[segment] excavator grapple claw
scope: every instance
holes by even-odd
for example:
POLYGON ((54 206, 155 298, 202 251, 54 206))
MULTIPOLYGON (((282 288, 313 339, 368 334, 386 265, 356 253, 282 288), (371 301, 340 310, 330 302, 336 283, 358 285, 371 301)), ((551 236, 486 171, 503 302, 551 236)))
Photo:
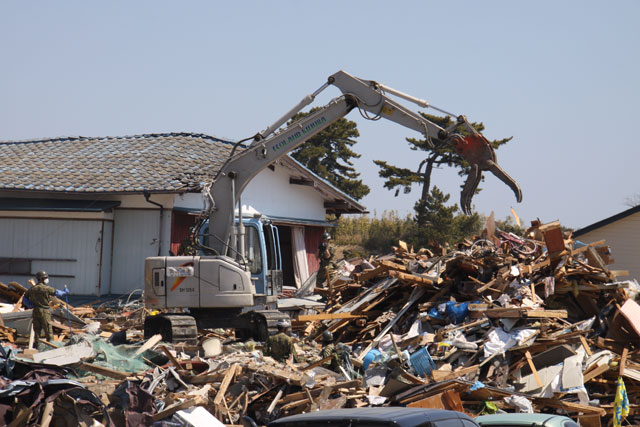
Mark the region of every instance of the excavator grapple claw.
POLYGON ((484 136, 479 133, 475 132, 468 136, 456 135, 452 136, 452 143, 455 149, 470 165, 471 169, 468 177, 465 183, 461 194, 460 205, 463 212, 468 215, 472 212, 471 205, 472 199, 482 178, 482 171, 489 171, 511 188, 515 195, 518 202, 522 201, 522 192, 516 181, 511 177, 498 165, 495 152, 489 141, 484 136))

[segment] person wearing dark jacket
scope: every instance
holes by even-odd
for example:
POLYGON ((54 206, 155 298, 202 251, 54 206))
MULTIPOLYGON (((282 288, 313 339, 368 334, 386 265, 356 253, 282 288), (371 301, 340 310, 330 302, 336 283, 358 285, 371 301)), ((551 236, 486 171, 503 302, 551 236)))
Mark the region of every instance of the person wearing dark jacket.
POLYGON ((27 290, 23 299, 24 305, 33 307, 32 316, 32 321, 36 346, 39 341, 41 333, 44 332, 47 341, 52 341, 53 333, 51 322, 50 303, 52 295, 63 297, 68 294, 68 288, 63 291, 59 291, 48 285, 49 281, 48 275, 45 271, 41 271, 36 274, 37 284, 27 290))
POLYGON ((334 254, 333 249, 330 245, 331 234, 325 232, 322 237, 322 241, 319 246, 317 256, 320 263, 320 267, 317 273, 316 280, 316 287, 322 287, 328 281, 329 275, 328 271, 330 266, 331 266, 334 254))

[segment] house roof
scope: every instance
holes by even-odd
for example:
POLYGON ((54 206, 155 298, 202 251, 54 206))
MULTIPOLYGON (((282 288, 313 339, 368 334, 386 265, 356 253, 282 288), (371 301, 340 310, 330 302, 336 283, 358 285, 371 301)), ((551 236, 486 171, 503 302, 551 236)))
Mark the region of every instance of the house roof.
MULTIPOLYGON (((165 133, 115 137, 74 137, 0 142, 0 190, 73 194, 164 193, 199 191, 202 183, 214 177, 230 154, 235 143, 204 134, 182 133, 165 133)), ((299 176, 316 179, 321 184, 315 187, 328 199, 331 206, 325 206, 329 212, 364 212, 365 208, 326 182, 321 180, 309 170, 286 156, 282 161, 299 176)))
POLYGON ((587 226, 573 232, 573 236, 577 237, 585 234, 596 229, 603 227, 617 221, 634 214, 640 211, 640 205, 638 205, 612 216, 587 226))
POLYGON ((37 191, 75 193, 125 193, 186 191, 196 187, 207 178, 213 177, 230 153, 233 143, 202 134, 177 133, 115 137, 74 137, 21 141, 0 142, 0 189, 7 190, 37 191))

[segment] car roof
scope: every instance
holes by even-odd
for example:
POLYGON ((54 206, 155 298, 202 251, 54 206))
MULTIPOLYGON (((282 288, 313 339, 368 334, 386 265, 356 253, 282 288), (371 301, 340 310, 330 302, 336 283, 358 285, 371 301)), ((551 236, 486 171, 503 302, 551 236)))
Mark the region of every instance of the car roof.
POLYGON ((435 409, 396 407, 366 407, 362 408, 339 409, 319 411, 285 417, 272 422, 268 425, 271 427, 318 422, 334 423, 338 421, 351 420, 357 420, 365 422, 384 423, 392 423, 402 426, 410 426, 422 424, 431 421, 455 418, 469 420, 473 422, 472 418, 462 413, 454 411, 435 409))
POLYGON ((503 426, 508 425, 516 426, 517 425, 523 426, 535 424, 542 426, 560 426, 567 421, 576 422, 566 416, 551 414, 533 413, 510 413, 506 414, 496 414, 480 416, 475 418, 476 422, 484 426, 499 425, 503 426))

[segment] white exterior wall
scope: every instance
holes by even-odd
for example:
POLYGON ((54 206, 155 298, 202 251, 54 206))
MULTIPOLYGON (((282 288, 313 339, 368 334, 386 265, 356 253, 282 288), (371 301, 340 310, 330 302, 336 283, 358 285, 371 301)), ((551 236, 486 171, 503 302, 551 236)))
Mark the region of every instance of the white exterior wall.
POLYGON ((114 214, 114 239, 111 288, 109 293, 118 294, 124 294, 129 293, 136 289, 144 289, 144 261, 146 257, 162 255, 168 255, 169 249, 171 218, 171 210, 165 210, 162 221, 162 243, 158 238, 160 231, 160 210, 122 209, 117 208, 114 214), (162 249, 159 254, 159 245, 162 249))
MULTIPOLYGON (((50 284, 61 290, 66 283, 73 294, 97 295, 101 284, 100 269, 110 270, 110 253, 103 251, 102 220, 81 218, 70 219, 18 218, 6 217, 0 219, 0 257, 31 259, 31 272, 34 276, 37 271, 46 270, 50 276, 50 284), (71 277, 55 277, 57 276, 73 276, 71 277)), ((22 275, 10 276, 0 276, 2 282, 16 281, 24 286, 30 277, 22 275)), ((111 236, 106 226, 105 239, 111 241, 111 236)), ((39 212, 41 216, 47 213, 39 212)))
POLYGON ((607 267, 613 270, 628 270, 630 275, 628 278, 622 276, 621 279, 640 279, 640 213, 639 212, 612 223, 591 231, 575 238, 576 239, 585 243, 590 243, 604 239, 606 245, 610 246, 615 263, 607 267))
POLYGON ((201 193, 185 193, 181 194, 174 194, 173 206, 187 209, 200 210, 203 208, 203 199, 201 193))
MULTIPOLYGON (((242 195, 243 214, 248 215, 258 212, 264 215, 299 219, 325 221, 324 199, 321 193, 312 187, 303 185, 293 185, 289 183, 290 175, 287 169, 281 166, 276 166, 274 171, 267 168, 261 172, 249 182, 242 195)), ((181 195, 176 195, 173 203, 175 207, 179 207, 200 210, 203 206, 201 193, 186 193, 181 195)))
POLYGON ((248 212, 252 210, 271 216, 312 220, 325 221, 324 199, 320 193, 311 186, 299 185, 293 185, 289 183, 290 175, 286 169, 281 166, 276 166, 275 171, 266 168, 256 176, 247 186, 242 196, 243 210, 248 212))

